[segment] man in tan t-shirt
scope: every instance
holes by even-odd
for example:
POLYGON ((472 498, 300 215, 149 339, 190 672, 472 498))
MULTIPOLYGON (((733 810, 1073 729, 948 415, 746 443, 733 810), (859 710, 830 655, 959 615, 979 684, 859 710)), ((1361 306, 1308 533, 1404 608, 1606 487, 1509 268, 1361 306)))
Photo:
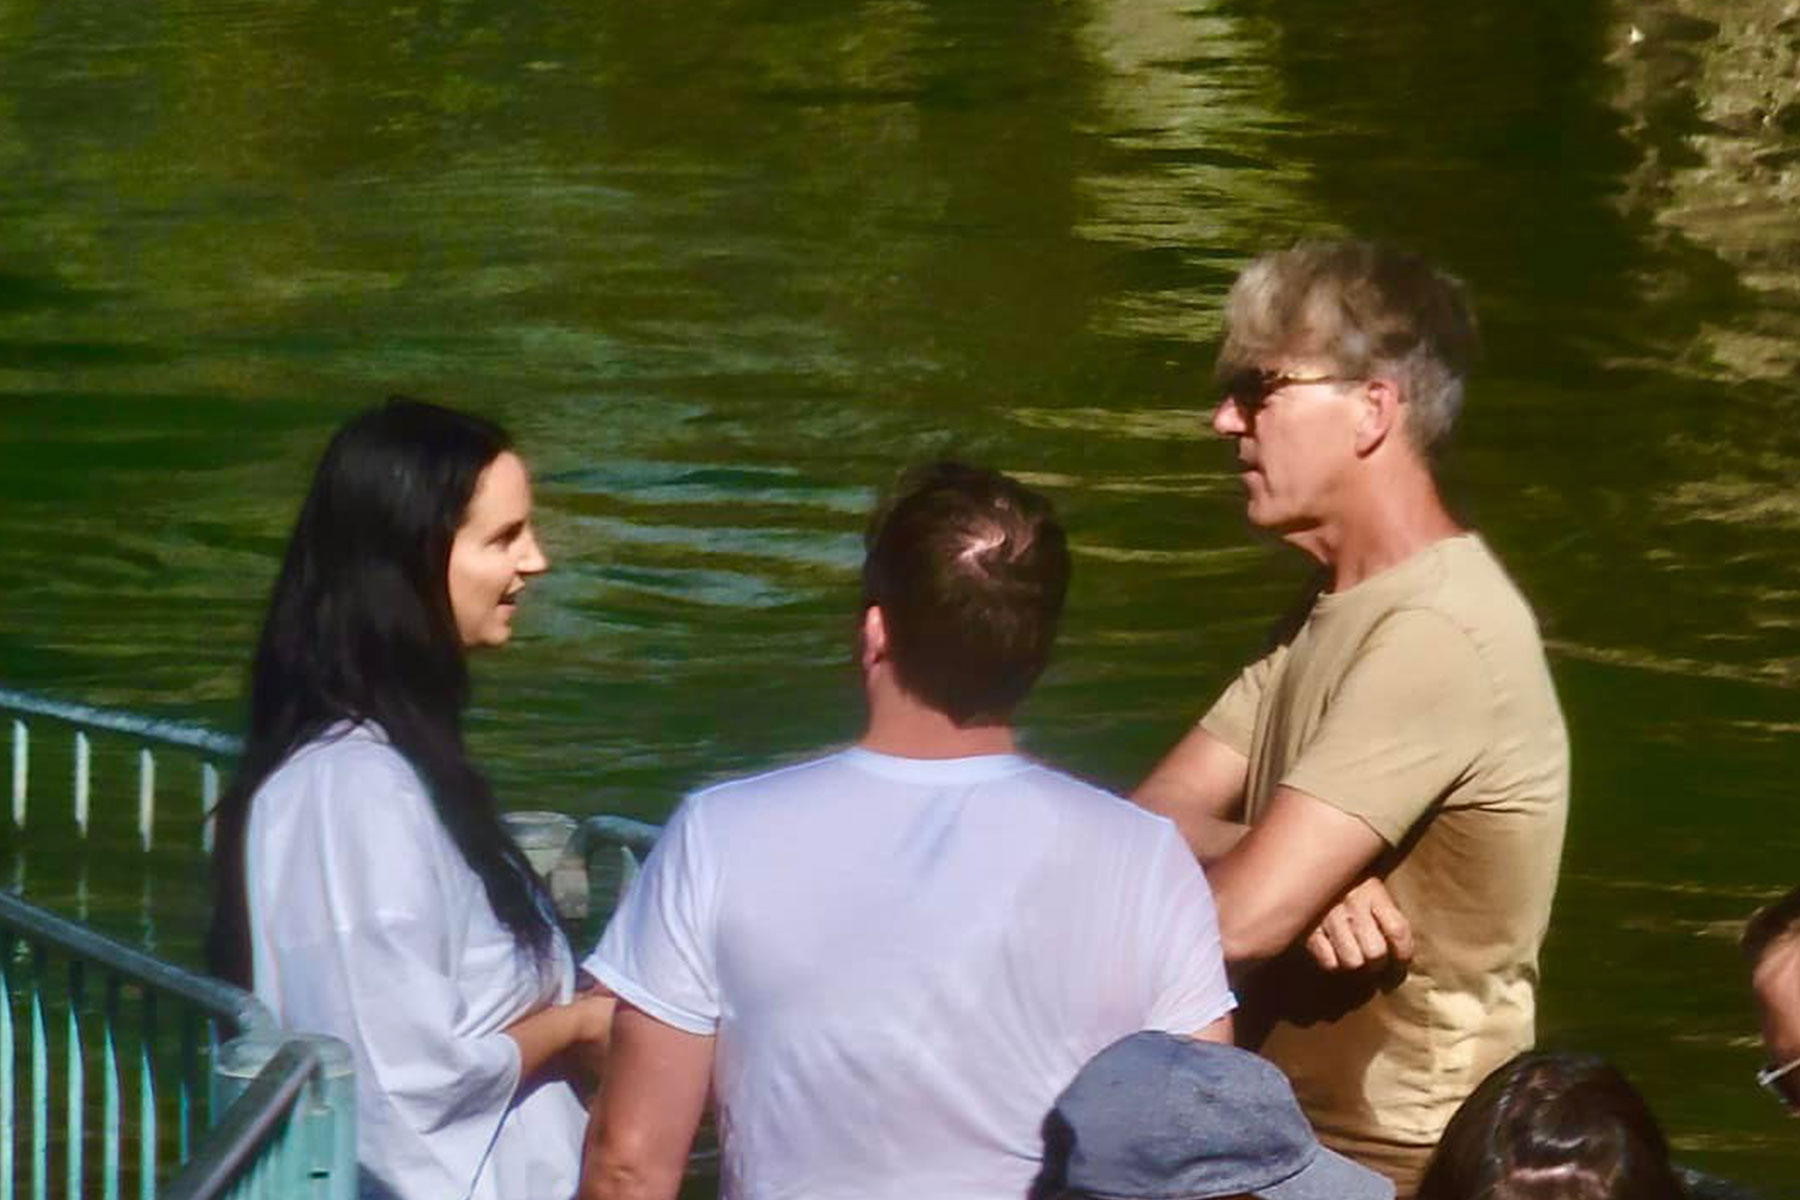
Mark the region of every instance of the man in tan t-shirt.
POLYGON ((1461 403, 1463 377, 1476 349, 1475 321, 1460 285, 1417 257, 1361 243, 1307 243, 1252 263, 1230 292, 1214 430, 1235 441, 1250 518, 1320 561, 1319 592, 1270 654, 1249 666, 1140 787, 1137 799, 1178 821, 1213 882, 1226 957, 1241 978, 1242 1031, 1287 1073, 1324 1142, 1392 1176, 1406 1198, 1451 1114, 1489 1070, 1532 1043, 1538 952, 1548 922, 1567 814, 1568 767, 1564 727, 1532 612, 1482 541, 1447 513, 1432 465, 1461 403))

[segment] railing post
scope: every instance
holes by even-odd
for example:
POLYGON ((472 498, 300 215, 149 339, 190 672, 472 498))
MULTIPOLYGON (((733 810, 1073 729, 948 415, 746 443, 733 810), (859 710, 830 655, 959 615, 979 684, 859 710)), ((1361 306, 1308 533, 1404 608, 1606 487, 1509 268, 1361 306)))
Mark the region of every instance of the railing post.
POLYGON ((81 837, 85 838, 88 832, 90 791, 91 757, 90 741, 85 730, 78 729, 74 736, 74 818, 81 837))
POLYGON ((200 1064, 198 1028, 200 1022, 198 1014, 189 1009, 182 1017, 179 1038, 179 1057, 177 1069, 177 1143, 179 1160, 185 1162, 191 1156, 195 1128, 199 1124, 196 1101, 205 1080, 200 1064))
POLYGON ((155 777, 155 759, 152 751, 146 746, 139 751, 139 792, 138 823, 142 847, 146 852, 151 848, 153 837, 155 777))
POLYGON ((85 1126, 85 1058, 83 1041, 84 1007, 86 998, 85 965, 79 958, 69 961, 67 972, 66 1057, 66 1094, 65 1153, 67 1200, 82 1200, 83 1190, 85 1126))
POLYGON ((109 971, 106 975, 102 1014, 103 1030, 102 1052, 104 1119, 102 1170, 104 1200, 119 1200, 124 1118, 121 1091, 121 1065, 118 1052, 118 1025, 120 1010, 121 981, 117 974, 109 971))
POLYGON ((0 1200, 15 1200, 15 1142, 16 1134, 15 1091, 17 1083, 17 1063, 13 1014, 14 984, 13 954, 17 943, 11 933, 0 936, 0 1200))
POLYGON ((203 851, 210 853, 213 846, 215 822, 214 811, 218 803, 220 782, 218 770, 212 762, 208 761, 201 764, 202 846, 203 851))
POLYGON ((154 1200, 156 1185, 157 1141, 158 1137, 154 1046, 158 1034, 156 1015, 156 992, 146 991, 142 997, 139 1057, 139 1148, 140 1200, 154 1200))
POLYGON ((34 1200, 48 1200, 49 1182, 48 1148, 49 1144, 49 1044, 46 1009, 43 993, 46 982, 47 955, 42 946, 33 946, 31 956, 29 1012, 32 1070, 32 1193, 34 1200))
POLYGON ((213 1110, 216 1119, 243 1092, 283 1047, 299 1040, 317 1050, 319 1064, 294 1110, 284 1147, 267 1160, 269 1195, 315 1197, 319 1200, 349 1200, 357 1193, 355 1090, 352 1052, 343 1041, 322 1035, 261 1031, 236 1038, 219 1047, 213 1071, 213 1110))
POLYGON ((29 773, 29 730, 23 719, 15 718, 12 723, 12 818, 15 829, 24 829, 26 822, 27 793, 29 773))

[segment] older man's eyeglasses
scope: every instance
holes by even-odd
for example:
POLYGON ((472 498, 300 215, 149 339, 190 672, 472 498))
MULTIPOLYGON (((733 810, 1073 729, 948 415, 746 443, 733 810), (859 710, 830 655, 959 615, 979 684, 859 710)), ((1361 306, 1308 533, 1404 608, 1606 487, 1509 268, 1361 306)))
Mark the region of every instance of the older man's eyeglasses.
POLYGON ((1306 375, 1255 367, 1235 368, 1220 379, 1221 399, 1231 399, 1246 416, 1252 416, 1263 408, 1274 395, 1290 387, 1316 384, 1354 383, 1363 381, 1360 377, 1340 375, 1306 375))
POLYGON ((1800 1111, 1800 1057, 1778 1065, 1772 1064, 1759 1069, 1755 1076, 1757 1084, 1769 1091, 1790 1110, 1800 1111))

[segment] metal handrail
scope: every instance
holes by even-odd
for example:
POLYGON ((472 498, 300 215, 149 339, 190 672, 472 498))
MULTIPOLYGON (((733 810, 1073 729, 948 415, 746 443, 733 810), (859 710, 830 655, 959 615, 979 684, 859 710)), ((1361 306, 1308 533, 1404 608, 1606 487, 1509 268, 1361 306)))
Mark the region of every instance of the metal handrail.
POLYGON ((190 972, 111 938, 84 925, 28 903, 11 894, 0 891, 0 926, 18 929, 153 990, 185 1001, 204 1013, 229 1024, 237 1034, 274 1030, 277 1024, 269 1010, 255 996, 226 983, 190 972))
POLYGON ((267 1195, 261 1188, 271 1172, 290 1171, 302 1154, 304 1176, 325 1181, 317 1195, 349 1197, 356 1188, 354 1161, 340 1154, 319 1171, 315 1147, 295 1135, 295 1120, 326 1131, 331 1147, 352 1147, 353 1100, 342 1093, 333 1100, 320 1046, 342 1044, 306 1035, 283 1035, 268 1008, 246 991, 175 966, 73 921, 0 892, 0 991, 0 1195, 14 1195, 16 1121, 12 1100, 23 1078, 31 1107, 29 1157, 32 1196, 46 1196, 50 1182, 51 1092, 59 1093, 66 1112, 61 1144, 70 1197, 85 1193, 96 1167, 106 1196, 118 1196, 128 1147, 135 1139, 139 1196, 150 1200, 160 1168, 158 1125, 167 1117, 178 1135, 176 1197, 267 1195), (202 1054, 255 1046, 259 1039, 276 1047, 247 1090, 222 1112, 204 1102, 202 1054), (135 995, 141 1019, 135 1053, 139 1093, 135 1138, 125 1134, 127 1049, 121 1026, 127 995, 135 995), (87 1097, 96 1068, 105 1124, 95 1132, 88 1119, 102 1115, 87 1097), (48 983, 51 958, 66 965, 67 990, 61 992, 48 983), (165 1077, 166 1055, 177 1051, 161 1039, 179 1033, 179 1066, 165 1077), (302 1119, 295 1104, 313 1080, 319 1085, 302 1119), (30 1039, 28 1054, 14 1046, 15 1033, 30 1039), (15 998, 23 1004, 23 1020, 13 1020, 15 998), (55 1030, 62 1030, 62 1048, 52 1054, 55 1030), (96 1158, 84 1152, 91 1139, 101 1150, 96 1158), (17 940, 28 952, 16 958, 10 949, 17 940), (101 975, 102 987, 88 983, 92 973, 101 975), (66 1074, 52 1078, 58 1064, 66 1063, 66 1074), (218 1126, 204 1120, 209 1108, 218 1126))
POLYGON ((585 857, 591 854, 596 842, 609 839, 622 844, 640 855, 649 853, 662 832, 662 826, 641 820, 608 814, 589 816, 581 822, 577 836, 578 852, 585 857))
POLYGON ((200 760, 199 828, 202 849, 210 849, 213 829, 213 812, 219 795, 219 775, 215 760, 233 758, 242 752, 242 740, 196 725, 58 700, 0 686, 0 712, 12 717, 11 806, 12 824, 15 829, 25 829, 32 787, 30 718, 44 718, 74 729, 72 799, 75 823, 82 838, 88 837, 92 781, 91 733, 117 734, 138 744, 137 829, 143 850, 152 849, 157 821, 157 754, 170 748, 200 760))
POLYGON ((247 1173, 258 1150, 272 1142, 293 1113, 311 1077, 321 1068, 319 1049, 301 1040, 286 1042, 218 1121, 205 1143, 161 1193, 160 1200, 219 1200, 247 1173))
POLYGON ((234 757, 242 752, 243 740, 196 725, 55 700, 0 686, 0 709, 8 709, 220 756, 234 757))
MULTIPOLYGON (((219 774, 213 760, 233 758, 242 752, 243 740, 197 725, 58 700, 0 686, 0 712, 13 714, 12 825, 24 830, 31 779, 30 733, 24 718, 40 717, 72 726, 75 731, 73 796, 76 828, 84 839, 88 834, 91 781, 89 732, 113 733, 140 742, 137 823, 141 847, 151 849, 156 823, 156 749, 171 748, 201 756, 200 848, 211 849, 213 810, 218 798, 219 774)), ((572 874, 560 869, 550 881, 564 918, 580 921, 588 916, 588 870, 599 860, 601 888, 615 903, 662 832, 658 824, 605 813, 581 819, 571 842, 557 859, 566 864, 571 853, 577 860, 572 874), (602 847, 617 849, 617 855, 601 855, 602 847)), ((548 874, 552 863, 539 866, 548 874)))

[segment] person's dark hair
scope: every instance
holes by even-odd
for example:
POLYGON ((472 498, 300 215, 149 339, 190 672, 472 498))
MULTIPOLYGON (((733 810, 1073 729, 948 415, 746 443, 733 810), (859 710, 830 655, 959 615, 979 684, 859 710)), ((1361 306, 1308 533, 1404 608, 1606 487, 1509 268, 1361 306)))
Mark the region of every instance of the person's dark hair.
POLYGON ((247 988, 252 977, 244 869, 245 837, 252 798, 263 782, 288 756, 339 722, 373 722, 419 774, 446 831, 478 878, 497 917, 541 963, 559 935, 531 865, 501 823, 491 786, 466 755, 460 723, 469 692, 468 674, 449 599, 447 573, 452 544, 483 472, 511 443, 503 430, 487 420, 403 396, 354 416, 334 434, 316 469, 272 591, 250 672, 249 727, 237 774, 216 809, 213 918, 206 945, 208 965, 219 976, 247 988))
POLYGON ((1800 886, 1796 886, 1777 899, 1757 909, 1747 920, 1741 937, 1740 946, 1747 963, 1754 968, 1775 943, 1800 935, 1800 886))
POLYGON ((1592 1055, 1526 1052, 1501 1065, 1474 1091, 1453 1116, 1424 1173, 1416 1200, 1684 1200, 1685 1193, 1669 1160, 1667 1140, 1644 1098, 1615 1067, 1592 1055))
POLYGON ((903 475, 895 495, 873 516, 866 535, 867 553, 862 574, 863 604, 881 607, 894 668, 901 687, 962 727, 1006 722, 1047 665, 1067 589, 1070 567, 1065 535, 1048 500, 999 472, 944 460, 918 467, 903 475))

